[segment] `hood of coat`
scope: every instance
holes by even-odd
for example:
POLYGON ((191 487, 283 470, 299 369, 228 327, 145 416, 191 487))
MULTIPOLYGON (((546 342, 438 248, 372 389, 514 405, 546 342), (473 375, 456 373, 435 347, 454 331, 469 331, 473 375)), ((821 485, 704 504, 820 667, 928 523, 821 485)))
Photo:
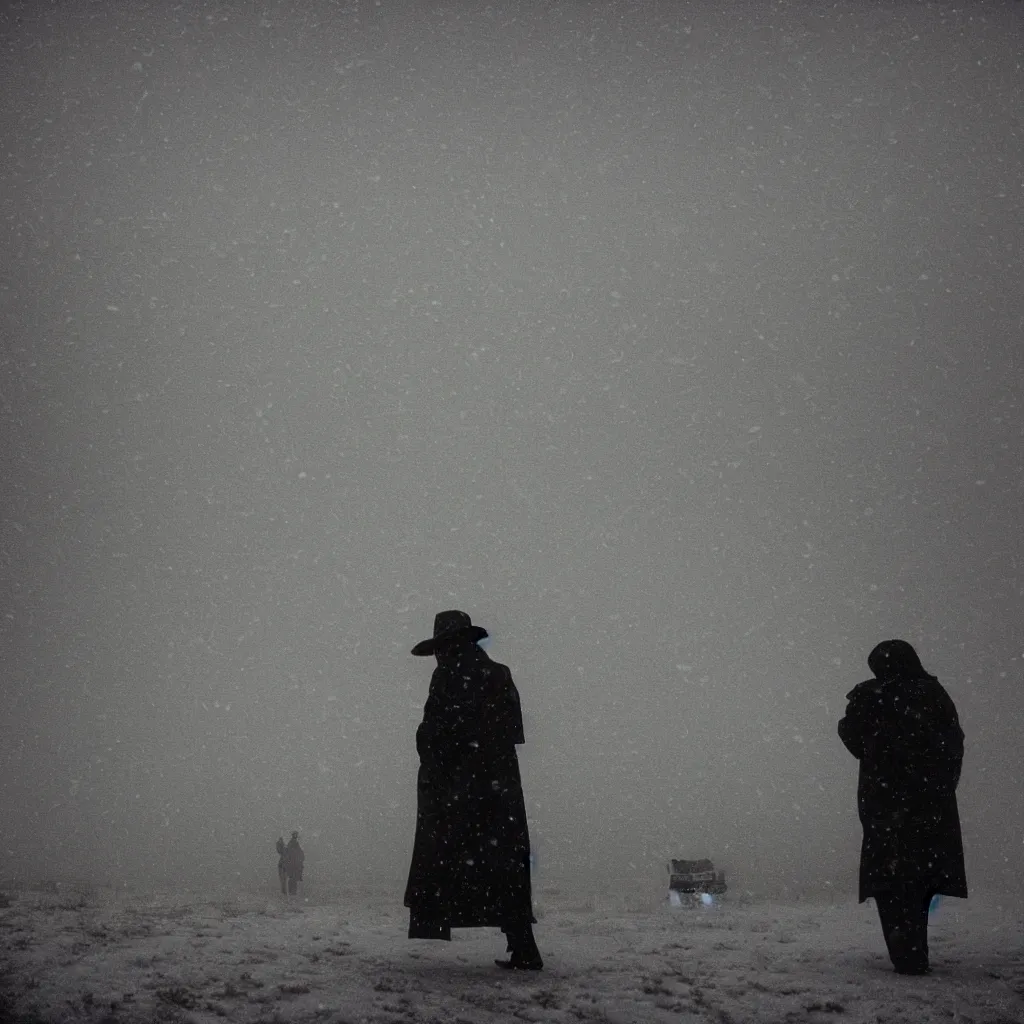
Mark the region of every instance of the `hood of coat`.
POLYGON ((883 681, 895 678, 914 678, 929 677, 912 645, 906 641, 899 639, 892 639, 878 644, 871 652, 868 658, 868 666, 878 680, 883 681))

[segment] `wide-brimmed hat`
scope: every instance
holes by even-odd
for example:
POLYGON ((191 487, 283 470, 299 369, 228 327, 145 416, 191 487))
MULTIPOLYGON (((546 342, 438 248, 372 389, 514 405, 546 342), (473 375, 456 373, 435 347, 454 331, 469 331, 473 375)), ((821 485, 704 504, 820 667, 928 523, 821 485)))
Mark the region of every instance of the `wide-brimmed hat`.
POLYGON ((434 654, 438 645, 455 641, 476 642, 489 636, 487 631, 479 626, 473 625, 470 616, 461 610, 449 610, 438 613, 435 617, 432 638, 417 643, 410 652, 415 656, 426 656, 434 654))

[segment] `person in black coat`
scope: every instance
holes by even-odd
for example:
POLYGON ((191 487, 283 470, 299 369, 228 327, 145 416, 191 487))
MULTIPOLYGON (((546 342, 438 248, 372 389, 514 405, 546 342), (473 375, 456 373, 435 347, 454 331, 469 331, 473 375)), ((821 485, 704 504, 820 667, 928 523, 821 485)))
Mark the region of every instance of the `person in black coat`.
POLYGON ((287 874, 285 866, 285 859, 286 847, 283 838, 279 836, 276 843, 276 849, 279 855, 278 866, 278 874, 279 882, 282 894, 287 894, 287 874))
POLYGON ((300 845, 297 831, 293 831, 282 857, 283 868, 287 877, 287 890, 289 895, 295 895, 298 890, 298 884, 303 878, 305 855, 300 845))
POLYGON ((450 940, 452 927, 498 926, 505 932, 510 959, 495 961, 504 968, 538 970, 544 966, 533 934, 529 835, 516 746, 525 742, 519 696, 508 667, 492 661, 477 643, 489 635, 462 611, 450 610, 435 616, 433 637, 412 648, 415 656, 435 656, 437 660, 416 741, 420 762, 417 787, 417 814, 413 856, 403 903, 410 911, 409 937, 450 940))
POLYGON ((897 973, 922 974, 929 972, 927 937, 928 912, 934 894, 966 898, 967 890, 961 832, 955 793, 960 778, 964 737, 953 701, 937 679, 925 672, 913 647, 904 640, 888 640, 875 647, 867 661, 875 677, 857 685, 848 695, 847 712, 838 725, 839 738, 859 761, 858 808, 863 830, 858 899, 875 898, 889 956, 897 973))

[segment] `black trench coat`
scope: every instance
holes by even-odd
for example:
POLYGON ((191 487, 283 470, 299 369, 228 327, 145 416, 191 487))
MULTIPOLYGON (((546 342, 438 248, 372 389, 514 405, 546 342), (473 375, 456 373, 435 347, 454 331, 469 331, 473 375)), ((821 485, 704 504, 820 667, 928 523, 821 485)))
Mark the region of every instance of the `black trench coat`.
POLYGON ((492 661, 475 643, 462 643, 442 654, 435 669, 416 741, 420 759, 416 829, 412 861, 403 904, 411 910, 409 937, 449 939, 451 927, 495 926, 504 928, 533 923, 529 836, 516 745, 525 742, 519 698, 508 667, 492 661))
POLYGON ((953 702, 939 681, 922 672, 864 681, 849 692, 846 715, 838 724, 839 737, 859 762, 858 809, 864 832, 860 861, 859 901, 879 893, 909 886, 948 896, 967 897, 967 889, 961 832, 955 791, 960 777, 964 738, 953 702))

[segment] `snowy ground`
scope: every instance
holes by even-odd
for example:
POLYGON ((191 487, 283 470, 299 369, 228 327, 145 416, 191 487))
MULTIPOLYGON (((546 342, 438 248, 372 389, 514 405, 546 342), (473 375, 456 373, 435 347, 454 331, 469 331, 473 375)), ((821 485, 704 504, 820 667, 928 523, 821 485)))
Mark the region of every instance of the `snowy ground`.
POLYGON ((627 907, 620 901, 544 896, 537 933, 548 966, 542 974, 508 975, 492 965, 504 949, 500 933, 491 930, 459 931, 451 944, 407 941, 405 912, 390 898, 336 894, 329 900, 256 895, 143 894, 57 885, 45 890, 7 890, 0 902, 3 966, 0 1020, 24 1022, 329 1022, 482 1024, 512 1020, 566 1022, 822 1022, 1019 1024, 1024 1021, 1024 959, 1021 954, 1021 901, 986 898, 944 902, 932 922, 933 976, 900 978, 889 970, 873 908, 853 902, 780 904, 732 897, 714 908, 627 907))

